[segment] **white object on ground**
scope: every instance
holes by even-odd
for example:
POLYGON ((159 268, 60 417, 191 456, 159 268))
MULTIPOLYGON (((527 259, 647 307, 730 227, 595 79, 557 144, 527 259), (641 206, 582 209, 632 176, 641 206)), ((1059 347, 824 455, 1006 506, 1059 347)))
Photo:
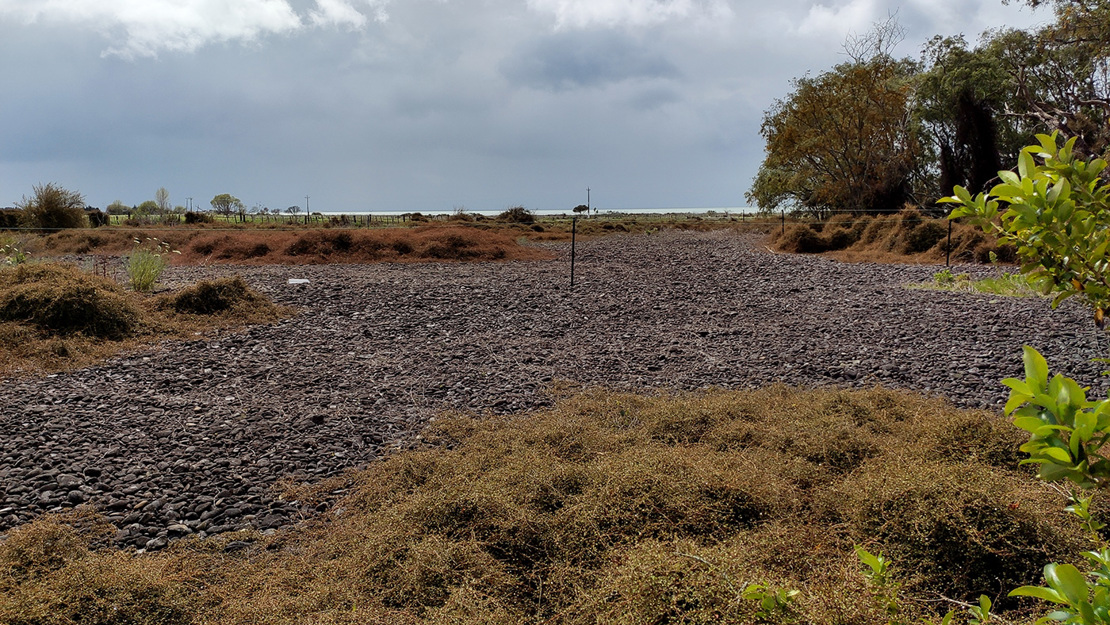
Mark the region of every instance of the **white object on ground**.
POLYGON ((301 279, 291 278, 289 279, 288 280, 288 284, 308 284, 310 281, 307 279, 301 279))

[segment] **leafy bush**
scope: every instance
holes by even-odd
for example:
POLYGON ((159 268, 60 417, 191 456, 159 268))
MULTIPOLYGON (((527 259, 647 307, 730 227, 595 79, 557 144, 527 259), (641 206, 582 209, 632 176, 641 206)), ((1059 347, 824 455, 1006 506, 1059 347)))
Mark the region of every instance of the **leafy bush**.
POLYGON ((532 224, 535 220, 534 214, 522 206, 515 206, 509 208, 498 215, 496 219, 503 222, 511 223, 532 224))
POLYGON ((131 334, 139 324, 139 311, 126 297, 119 286, 109 280, 84 273, 74 266, 53 264, 25 264, 12 268, 0 270, 0 320, 30 323, 42 331, 62 335, 79 334, 108 339, 121 339, 131 334))
POLYGON ((30 227, 49 230, 88 227, 88 219, 85 213, 85 201, 83 195, 77 192, 67 190, 52 183, 47 183, 34 186, 34 195, 30 198, 25 197, 15 205, 23 211, 24 224, 30 227))
POLYGON ((974 197, 963 187, 955 187, 953 196, 940 201, 956 204, 949 218, 969 217, 984 230, 994 233, 1004 242, 1015 246, 1022 261, 1022 270, 1033 284, 1048 292, 1055 292, 1054 307, 1067 298, 1081 294, 1093 311, 1096 322, 1103 327, 1110 304, 1110 273, 1107 269, 1110 246, 1110 184, 1099 177, 1108 164, 1103 159, 1081 160, 1073 154, 1074 138, 1060 148, 1054 135, 1037 135, 1040 144, 1024 148, 1019 157, 1017 172, 1005 171, 999 172, 1002 183, 974 197))
POLYGON ((187 224, 213 223, 213 218, 211 214, 201 212, 187 211, 184 216, 184 222, 187 224))

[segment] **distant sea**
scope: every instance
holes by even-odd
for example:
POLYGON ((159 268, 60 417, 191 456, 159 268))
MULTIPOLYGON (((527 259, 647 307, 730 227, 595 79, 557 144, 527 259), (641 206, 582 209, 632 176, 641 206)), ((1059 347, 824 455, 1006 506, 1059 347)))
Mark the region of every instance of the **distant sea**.
MULTIPOLYGON (((596 208, 590 213, 603 215, 608 214, 705 214, 710 212, 733 215, 757 213, 757 208, 743 206, 741 207, 684 207, 662 208, 596 208)), ((395 216, 418 212, 424 215, 452 215, 456 210, 428 209, 416 211, 315 211, 325 215, 358 215, 395 216)), ((537 216, 548 216, 573 215, 572 210, 540 209, 528 209, 537 216)), ((497 216, 505 210, 465 210, 465 213, 490 217, 497 216)))

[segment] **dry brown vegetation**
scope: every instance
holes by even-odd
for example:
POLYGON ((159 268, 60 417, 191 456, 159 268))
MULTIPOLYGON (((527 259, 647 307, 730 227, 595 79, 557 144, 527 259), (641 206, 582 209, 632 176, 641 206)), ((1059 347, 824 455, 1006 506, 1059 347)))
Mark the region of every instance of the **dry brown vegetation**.
POLYGON ((199 283, 180 292, 151 296, 126 291, 112 280, 87 273, 72 265, 49 263, 32 263, 0 270, 0 374, 46 372, 82 367, 123 352, 171 338, 192 338, 211 329, 274 321, 290 313, 252 290, 238 277, 199 283))
MULTIPOLYGON (((838 259, 854 262, 920 262, 933 263, 945 260, 947 248, 948 220, 929 218, 913 208, 908 208, 896 214, 876 216, 837 215, 824 222, 796 222, 787 224, 784 231, 778 228, 772 232, 772 241, 777 249, 793 253, 829 253, 838 259)), ((1012 262, 1016 257, 1014 248, 1000 245, 996 239, 973 226, 957 222, 952 224, 952 242, 951 259, 955 262, 988 262, 990 253, 994 251, 1002 262, 1012 262)))
MULTIPOLYGON (((526 245, 521 241, 570 241, 571 225, 569 220, 547 220, 528 223, 499 221, 486 218, 452 219, 442 222, 412 222, 405 226, 366 229, 288 225, 276 228, 258 224, 191 224, 187 226, 118 227, 68 230, 29 240, 28 249, 37 256, 84 254, 125 255, 134 247, 136 239, 157 238, 182 254, 171 257, 174 264, 228 263, 245 264, 285 264, 521 260, 549 259, 552 255, 543 249, 526 245)), ((584 239, 623 233, 648 233, 665 228, 688 230, 733 229, 765 229, 767 224, 739 219, 702 218, 697 216, 636 216, 624 218, 583 218, 577 223, 577 235, 584 239)))
POLYGON ((540 249, 520 245, 512 233, 455 226, 422 226, 424 227, 362 230, 320 228, 292 230, 243 229, 239 230, 172 229, 158 230, 115 228, 111 229, 63 231, 43 238, 35 250, 40 254, 125 254, 134 247, 134 240, 154 236, 181 253, 172 257, 173 264, 231 263, 242 264, 296 264, 390 262, 545 259, 550 254, 540 249))
MULTIPOLYGON (((44 519, 14 531, 0 545, 0 622, 9 623, 631 623, 887 623, 890 619, 861 572, 852 545, 856 543, 894 558, 894 575, 907 597, 965 599, 984 593, 998 599, 1003 615, 1012 620, 1029 615, 1004 593, 1038 578, 1043 564, 1076 553, 1083 543, 1076 523, 1061 512, 1066 498, 1016 467, 1021 434, 993 414, 955 410, 943 401, 888 391, 802 391, 774 387, 754 392, 715 391, 675 396, 640 396, 596 391, 564 398, 551 409, 532 414, 481 418, 454 416, 437 421, 425 434, 426 448, 404 452, 327 484, 287 491, 311 506, 341 486, 350 490, 321 517, 270 537, 236 534, 206 541, 184 540, 157 554, 131 555, 93 546, 102 540, 95 518, 44 519), (788 611, 757 618, 758 605, 737 595, 753 581, 802 591, 788 611)), ((944 602, 907 600, 901 618, 908 622, 948 608, 944 602)))

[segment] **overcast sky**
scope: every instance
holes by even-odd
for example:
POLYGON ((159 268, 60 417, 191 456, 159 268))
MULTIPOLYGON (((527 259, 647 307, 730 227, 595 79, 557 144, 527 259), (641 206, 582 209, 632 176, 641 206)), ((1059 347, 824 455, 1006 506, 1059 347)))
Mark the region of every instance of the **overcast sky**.
POLYGON ((15 203, 37 183, 52 182, 84 193, 90 205, 104 207, 115 200, 137 205, 165 186, 174 204, 207 206, 214 194, 231 193, 247 204, 281 209, 295 204, 323 211, 386 211, 500 210, 512 205, 563 210, 586 201, 586 187, 600 208, 740 206, 763 154, 759 125, 764 109, 789 92, 791 78, 839 63, 844 39, 895 12, 909 34, 896 53, 917 57, 922 43, 935 34, 965 34, 973 42, 985 28, 1043 23, 1049 16, 997 0, 314 0, 0 0, 0 206, 15 203))

